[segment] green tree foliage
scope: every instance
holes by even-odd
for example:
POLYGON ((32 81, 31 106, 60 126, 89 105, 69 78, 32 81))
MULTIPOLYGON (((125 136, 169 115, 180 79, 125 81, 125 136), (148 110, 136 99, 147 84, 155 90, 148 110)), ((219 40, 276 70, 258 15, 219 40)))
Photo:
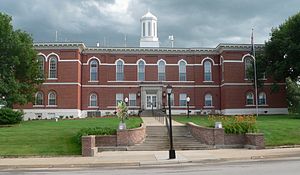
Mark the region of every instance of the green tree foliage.
POLYGON ((300 112, 299 107, 300 109, 300 85, 299 85, 293 81, 289 78, 288 77, 286 81, 287 89, 287 100, 289 104, 289 110, 292 112, 300 112))
POLYGON ((264 55, 265 55, 264 59, 267 73, 273 77, 277 81, 283 80, 288 77, 295 81, 299 80, 300 72, 300 57, 299 59, 300 53, 300 12, 295 15, 289 18, 282 24, 277 28, 272 29, 271 36, 270 40, 265 43, 265 51, 264 55))
POLYGON ((37 59, 37 54, 33 47, 33 41, 30 35, 24 31, 18 30, 14 30, 11 23, 12 19, 11 17, 5 14, 0 12, 0 96, 5 98, 6 103, 8 107, 12 107, 13 104, 23 104, 27 103, 32 100, 38 86, 43 80, 42 74, 40 72, 39 66, 37 59))

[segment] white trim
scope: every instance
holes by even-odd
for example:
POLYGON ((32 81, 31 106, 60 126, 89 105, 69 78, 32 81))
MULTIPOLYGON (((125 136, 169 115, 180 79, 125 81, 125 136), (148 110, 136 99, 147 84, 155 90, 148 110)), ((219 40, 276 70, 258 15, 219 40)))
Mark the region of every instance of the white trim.
POLYGON ((93 108, 98 109, 100 107, 98 106, 88 106, 88 108, 92 108, 93 110, 93 108))
POLYGON ((89 65, 91 60, 94 59, 98 61, 98 65, 102 64, 101 63, 100 59, 97 57, 94 56, 90 57, 86 63, 83 63, 83 65, 89 65))
MULTIPOLYGON (((220 85, 220 87, 227 86, 250 86, 251 85, 252 87, 253 83, 224 83, 220 85)), ((268 86, 273 85, 273 83, 264 83, 264 85, 268 86)), ((277 85, 285 85, 285 83, 277 83, 277 85)))
MULTIPOLYGON (((163 61, 165 63, 165 67, 167 65, 166 61, 163 59, 159 59, 156 64, 158 66, 160 61, 163 61)), ((177 63, 176 65, 178 65, 177 63)))
MULTIPOLYGON (((146 65, 146 61, 142 58, 138 59, 140 60, 137 60, 135 65, 138 65, 139 62, 142 61, 144 62, 144 65, 146 65)), ((130 63, 130 65, 131 65, 131 64, 130 63)))
POLYGON ((209 57, 204 57, 206 58, 202 59, 201 64, 199 64, 203 66, 205 64, 203 64, 206 60, 210 60, 211 61, 213 66, 216 66, 220 64, 216 64, 213 59, 209 57))
POLYGON ((38 108, 45 107, 45 105, 33 105, 33 108, 38 108))
POLYGON ((214 109, 216 107, 214 106, 203 106, 204 109, 214 109))
POLYGON ((76 82, 45 82, 47 83, 43 83, 43 85, 76 85, 81 86, 81 84, 76 82))
POLYGON ((203 83, 214 83, 214 81, 203 81, 203 83))
MULTIPOLYGON (((123 59, 122 58, 118 58, 120 59, 117 59, 113 65, 115 65, 116 66, 118 61, 122 61, 123 65, 125 65, 125 63, 123 59)), ((135 65, 137 64, 133 64, 131 65, 135 65)))
POLYGON ((47 78, 47 80, 57 80, 59 78, 47 78))
POLYGON ((91 83, 98 83, 100 81, 96 80, 98 81, 93 81, 89 80, 88 82, 91 83))
POLYGON ((121 87, 125 88, 130 87, 136 87, 137 88, 141 86, 137 85, 82 85, 83 88, 98 87, 109 88, 116 87, 120 87, 121 89, 121 87))
MULTIPOLYGON (((181 61, 184 61, 186 66, 188 64, 186 60, 182 59, 180 59, 177 63, 178 67, 179 66, 181 61)), ((176 65, 176 64, 175 63, 175 65, 176 65)))
POLYGON ((46 107, 57 107, 57 105, 46 105, 46 107))
POLYGON ((107 81, 108 83, 112 83, 116 82, 120 83, 122 82, 126 83, 124 82, 129 83, 142 83, 140 82, 147 83, 193 83, 196 81, 160 81, 156 80, 158 81, 107 81))
POLYGON ((64 116, 69 116, 73 115, 75 119, 76 118, 81 117, 82 113, 82 111, 78 109, 59 109, 56 108, 52 109, 23 109, 24 115, 24 120, 32 119, 36 119, 36 115, 37 113, 41 113, 42 115, 42 119, 46 119, 44 118, 50 119, 48 115, 50 113, 55 113, 55 117, 64 116))
MULTIPOLYGON (((229 109, 225 109, 221 110, 223 115, 231 115, 248 114, 252 114, 252 115, 256 114, 256 109, 254 105, 253 108, 245 108, 229 109)), ((258 108, 258 113, 261 114, 288 114, 288 109, 286 108, 258 108), (267 113, 264 112, 266 111, 267 113)))

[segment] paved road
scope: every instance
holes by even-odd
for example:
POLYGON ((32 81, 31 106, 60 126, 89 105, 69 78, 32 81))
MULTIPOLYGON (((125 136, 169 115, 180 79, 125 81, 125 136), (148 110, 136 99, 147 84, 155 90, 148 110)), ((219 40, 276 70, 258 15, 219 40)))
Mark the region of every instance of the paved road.
POLYGON ((155 174, 164 175, 180 174, 185 175, 218 175, 222 174, 239 175, 279 175, 299 175, 300 169, 300 157, 295 159, 283 160, 261 161, 244 162, 240 163, 236 162, 234 163, 212 164, 199 164, 183 166, 183 165, 176 166, 162 167, 144 167, 112 168, 101 168, 79 169, 68 169, 70 170, 62 169, 48 169, 42 170, 40 169, 12 171, 0 171, 0 175, 43 175, 47 174, 52 175, 93 175, 97 174, 114 175, 124 175, 128 174, 133 175, 151 175, 155 174))

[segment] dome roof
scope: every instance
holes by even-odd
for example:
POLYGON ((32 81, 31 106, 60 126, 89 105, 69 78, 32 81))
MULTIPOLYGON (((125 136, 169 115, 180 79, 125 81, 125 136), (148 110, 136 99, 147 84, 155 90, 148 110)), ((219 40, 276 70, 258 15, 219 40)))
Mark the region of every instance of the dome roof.
POLYGON ((149 10, 145 15, 143 15, 141 19, 152 19, 157 20, 157 17, 153 15, 149 10))

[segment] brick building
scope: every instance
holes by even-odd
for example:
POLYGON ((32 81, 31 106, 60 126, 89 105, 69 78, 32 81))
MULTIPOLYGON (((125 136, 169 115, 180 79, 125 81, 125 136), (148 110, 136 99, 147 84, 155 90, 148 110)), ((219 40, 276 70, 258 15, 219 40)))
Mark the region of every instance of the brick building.
MULTIPOLYGON (((215 48, 165 48, 159 47, 157 32, 157 18, 149 12, 141 18, 141 32, 140 47, 128 48, 87 47, 82 43, 35 43, 35 48, 39 53, 40 67, 45 75, 46 79, 36 94, 35 104, 28 104, 22 107, 25 113, 25 119, 32 118, 51 118, 60 116, 86 117, 90 115, 106 115, 114 112, 118 101, 128 98, 129 111, 136 113, 140 110, 155 109, 162 109, 167 103, 166 85, 170 84, 174 88, 171 97, 172 110, 174 114, 187 113, 187 97, 190 97, 190 109, 193 114, 217 113, 228 114, 252 114, 256 113, 255 104, 255 91, 252 81, 247 78, 246 69, 251 66, 252 57, 249 53, 251 48, 251 44, 220 44, 215 48)), ((265 78, 263 88, 258 89, 258 99, 259 113, 275 114, 282 114, 287 113, 286 92, 284 83, 279 84, 279 92, 271 92, 272 79, 265 78)), ((257 50, 264 45, 256 45, 257 50)))

